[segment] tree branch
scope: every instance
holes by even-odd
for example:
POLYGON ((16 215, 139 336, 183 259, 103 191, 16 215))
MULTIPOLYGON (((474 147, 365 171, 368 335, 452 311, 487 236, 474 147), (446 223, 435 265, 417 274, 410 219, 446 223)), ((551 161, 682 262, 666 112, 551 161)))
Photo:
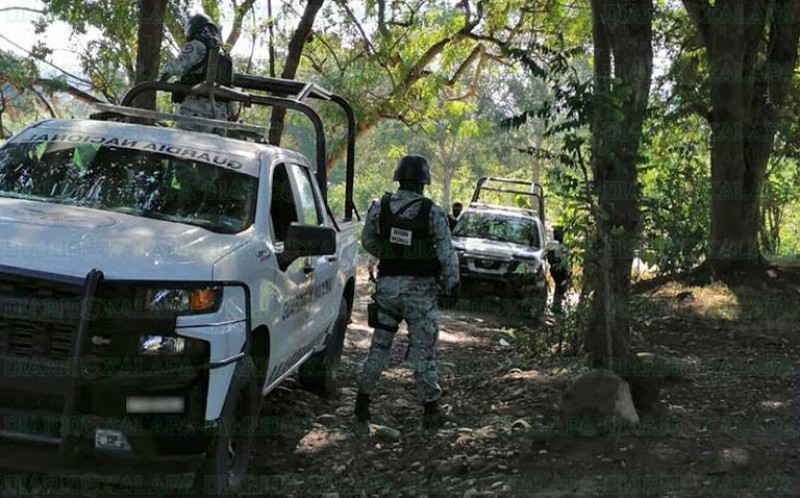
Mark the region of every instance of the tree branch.
POLYGON ((18 7, 8 7, 0 8, 0 13, 8 11, 13 11, 15 10, 31 12, 41 14, 45 14, 44 10, 37 9, 26 7, 22 7, 16 6, 18 7))
MULTIPOLYGON (((287 79, 294 79, 297 71, 304 47, 313 27, 316 16, 322 6, 324 0, 308 0, 301 18, 293 34, 288 46, 288 50, 281 77, 287 79)), ((272 116, 270 120, 269 143, 278 145, 281 139, 286 109, 281 107, 273 108, 272 116)))
POLYGON ((333 58, 338 70, 340 75, 345 73, 344 67, 339 59, 337 55, 324 36, 320 36, 316 38, 322 45, 322 46, 326 48, 333 58))
POLYGON ((377 57, 377 52, 362 26, 346 2, 341 2, 340 4, 351 21, 359 32, 368 50, 368 53, 377 57))
POLYGON ((456 70, 448 81, 448 85, 452 86, 461 78, 466 70, 481 54, 483 50, 483 45, 477 44, 472 51, 456 70))
POLYGON ((56 118, 57 116, 55 110, 50 102, 46 99, 44 94, 40 91, 33 87, 28 88, 31 90, 45 107, 52 118, 56 118))
POLYGON ((460 5, 465 9, 465 18, 464 25, 459 31, 452 35, 443 38, 428 48, 427 50, 411 68, 408 72, 404 81, 405 88, 410 88, 423 76, 423 72, 426 66, 449 44, 471 35, 473 30, 479 23, 481 19, 483 6, 483 1, 478 1, 478 14, 473 20, 469 0, 463 0, 460 5))
POLYGON ((240 37, 244 19, 244 17, 249 10, 253 7, 255 0, 245 0, 242 4, 237 6, 235 0, 233 0, 234 6, 234 18, 231 32, 224 43, 232 49, 240 37))
POLYGON ((29 56, 46 64, 61 72, 61 73, 82 83, 92 86, 94 86, 92 82, 86 79, 77 76, 67 71, 56 65, 44 58, 24 48, 11 40, 4 35, 0 34, 0 38, 1 38, 15 47, 24 52, 29 56))
POLYGON ((48 78, 40 78, 35 81, 35 83, 50 91, 62 91, 71 95, 82 101, 89 103, 103 103, 104 101, 86 92, 63 80, 48 78))

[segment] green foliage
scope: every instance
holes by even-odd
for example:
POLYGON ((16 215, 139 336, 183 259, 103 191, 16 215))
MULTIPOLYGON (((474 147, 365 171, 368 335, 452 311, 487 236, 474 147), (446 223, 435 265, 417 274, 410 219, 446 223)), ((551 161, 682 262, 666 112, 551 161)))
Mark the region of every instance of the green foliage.
POLYGON ((77 34, 88 34, 90 29, 99 30, 102 36, 90 40, 81 56, 81 65, 85 74, 99 92, 112 101, 119 101, 126 88, 134 79, 136 52, 136 41, 138 17, 136 13, 136 2, 121 2, 66 0, 46 0, 44 2, 49 19, 66 21, 77 34))
POLYGON ((38 83, 40 76, 38 69, 30 58, 21 58, 9 52, 0 50, 0 138, 5 138, 12 135, 35 120, 42 119, 48 116, 43 100, 47 91, 41 88, 38 83))
MULTIPOLYGON (((589 160, 591 146, 589 128, 595 101, 591 81, 588 76, 588 60, 581 47, 565 47, 563 38, 559 37, 555 46, 540 46, 541 59, 535 60, 524 52, 509 50, 510 54, 516 59, 534 76, 541 75, 551 97, 542 99, 521 113, 504 121, 503 126, 516 127, 533 119, 540 121, 544 127, 543 136, 551 141, 552 147, 531 147, 528 151, 531 155, 552 163, 550 171, 549 193, 562 201, 562 211, 558 217, 550 216, 551 223, 563 226, 565 230, 565 245, 570 248, 574 267, 584 267, 592 253, 590 245, 594 222, 593 217, 603 216, 596 206, 589 160)), ((574 280, 580 284, 585 274, 579 271, 574 280)), ((548 201, 548 209, 552 209, 552 202, 548 201)))
MULTIPOLYGON (((665 274, 688 271, 700 263, 706 255, 710 215, 710 180, 708 126, 701 118, 694 116, 679 118, 669 115, 649 121, 645 134, 650 138, 644 153, 649 158, 641 174, 643 214, 642 233, 642 250, 638 256, 649 266, 657 265, 659 273, 665 274)), ((659 109, 652 114, 660 115, 659 109)))

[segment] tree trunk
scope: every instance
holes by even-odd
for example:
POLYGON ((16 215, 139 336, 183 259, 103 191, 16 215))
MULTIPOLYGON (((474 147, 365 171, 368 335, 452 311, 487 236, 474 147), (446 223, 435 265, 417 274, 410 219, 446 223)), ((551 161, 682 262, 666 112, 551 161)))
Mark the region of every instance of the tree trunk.
MULTIPOLYGON (((163 36, 164 19, 167 0, 139 0, 139 24, 137 38, 138 42, 134 82, 138 83, 157 79, 160 61, 160 53, 163 36)), ((134 106, 147 109, 155 109, 156 99, 156 92, 148 92, 140 95, 134 100, 134 106)))
POLYGON ((443 165, 442 178, 442 208, 448 213, 450 212, 451 198, 452 168, 448 165, 443 165))
POLYGON ((798 37, 800 33, 800 0, 717 0, 712 7, 706 0, 682 0, 706 45, 710 79, 712 141, 711 148, 711 176, 712 186, 711 223, 709 241, 709 262, 716 273, 723 274, 733 270, 745 269, 759 261, 758 241, 760 221, 760 198, 778 121, 778 112, 782 105, 797 61, 798 37))
MULTIPOLYGON (((312 30, 316 16, 322 5, 325 0, 308 0, 306 4, 305 9, 296 29, 289 43, 287 55, 281 75, 281 78, 288 79, 294 79, 297 71, 305 44, 312 30)), ((270 120, 269 143, 279 145, 282 137, 284 123, 286 112, 285 108, 278 107, 274 107, 272 111, 272 115, 270 120)))
POLYGON ((639 192, 637 173, 638 155, 643 123, 648 100, 652 69, 651 0, 625 0, 621 4, 612 0, 592 0, 595 71, 595 102, 592 126, 592 168, 596 192, 598 196, 594 260, 596 267, 591 316, 584 344, 594 368, 609 368, 621 373, 629 357, 630 319, 627 309, 634 244, 638 237, 640 225, 639 192), (622 82, 611 85, 612 57, 614 78, 622 82), (634 22, 619 22, 621 13, 634 22), (625 95, 621 104, 613 102, 620 100, 620 95, 625 95))

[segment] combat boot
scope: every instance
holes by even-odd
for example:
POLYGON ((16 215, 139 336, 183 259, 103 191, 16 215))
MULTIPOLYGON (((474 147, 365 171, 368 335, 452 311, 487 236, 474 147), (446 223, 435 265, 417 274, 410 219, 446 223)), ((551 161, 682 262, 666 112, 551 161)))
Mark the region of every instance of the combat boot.
POLYGON ((433 401, 424 404, 423 421, 423 429, 437 429, 443 427, 445 420, 445 415, 441 410, 437 401, 433 401))
POLYGON ((369 395, 359 392, 356 397, 355 411, 354 412, 357 421, 364 423, 369 423, 370 417, 369 407, 371 400, 369 395))

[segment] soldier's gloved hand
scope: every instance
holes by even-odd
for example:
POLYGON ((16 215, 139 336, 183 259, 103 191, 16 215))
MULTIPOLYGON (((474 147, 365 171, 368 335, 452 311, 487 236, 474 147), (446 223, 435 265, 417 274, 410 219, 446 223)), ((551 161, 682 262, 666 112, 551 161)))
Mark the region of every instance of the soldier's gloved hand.
POLYGON ((452 285, 449 289, 445 289, 445 295, 452 297, 458 298, 459 293, 460 289, 460 282, 456 282, 456 283, 452 285))
POLYGON ((438 299, 438 303, 440 308, 445 309, 449 309, 454 307, 458 301, 459 297, 459 292, 460 286, 458 282, 449 288, 443 289, 441 294, 438 299))

